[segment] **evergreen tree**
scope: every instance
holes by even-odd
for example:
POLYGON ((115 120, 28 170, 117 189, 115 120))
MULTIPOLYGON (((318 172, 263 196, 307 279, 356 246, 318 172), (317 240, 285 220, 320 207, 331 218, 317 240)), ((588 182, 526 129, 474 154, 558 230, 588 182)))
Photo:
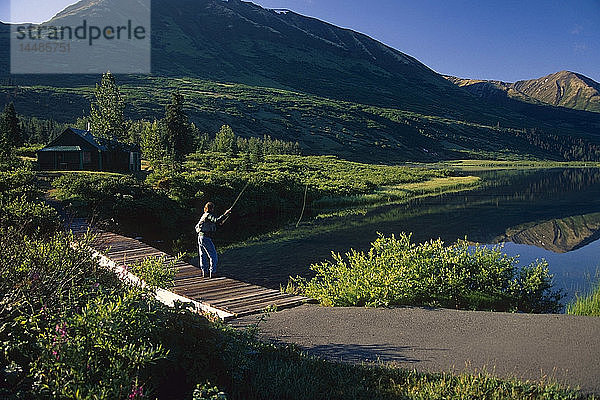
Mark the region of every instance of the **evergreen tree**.
POLYGON ((12 153, 12 149, 9 143, 6 135, 7 129, 3 113, 0 117, 0 160, 5 160, 10 157, 12 153))
POLYGON ((251 154, 251 158, 254 163, 258 163, 262 162, 264 158, 263 155, 263 147, 262 143, 260 139, 255 137, 251 137, 248 142, 249 152, 251 154))
POLYGON ((165 135, 166 143, 169 155, 176 161, 183 161, 186 154, 190 151, 192 141, 190 133, 191 129, 188 118, 183 109, 184 100, 183 96, 178 92, 172 93, 172 103, 166 106, 165 125, 166 130, 165 135))
POLYGON ((225 153, 232 156, 237 154, 237 146, 236 137, 232 129, 229 125, 223 125, 217 134, 213 143, 213 151, 225 153))
POLYGON ((125 102, 116 83, 115 78, 110 71, 103 75, 100 85, 96 84, 95 93, 95 98, 91 105, 91 111, 89 120, 91 128, 93 134, 99 137, 120 141, 127 141, 128 125, 124 116, 125 102))
POLYGON ((141 134, 141 141, 140 145, 144 159, 148 160, 153 164, 164 160, 166 156, 166 151, 164 145, 163 130, 161 124, 155 120, 153 123, 148 123, 142 131, 141 134))
POLYGON ((198 134, 196 141, 196 151, 200 153, 206 153, 206 152, 211 150, 212 146, 212 139, 211 139, 209 134, 205 132, 203 132, 198 134))
POLYGON ((7 104, 1 116, 2 121, 2 127, 4 139, 10 147, 19 147, 23 145, 23 140, 21 126, 14 107, 14 105, 11 101, 11 103, 7 104))

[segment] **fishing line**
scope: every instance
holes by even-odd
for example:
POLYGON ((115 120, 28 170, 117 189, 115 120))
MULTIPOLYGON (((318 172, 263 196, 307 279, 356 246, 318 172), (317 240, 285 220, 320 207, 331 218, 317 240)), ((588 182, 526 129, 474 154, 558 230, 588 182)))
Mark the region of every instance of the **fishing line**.
POLYGON ((296 227, 297 229, 302 219, 305 209, 307 196, 308 186, 308 181, 307 181, 305 190, 304 197, 303 205, 301 213, 296 225, 296 227))

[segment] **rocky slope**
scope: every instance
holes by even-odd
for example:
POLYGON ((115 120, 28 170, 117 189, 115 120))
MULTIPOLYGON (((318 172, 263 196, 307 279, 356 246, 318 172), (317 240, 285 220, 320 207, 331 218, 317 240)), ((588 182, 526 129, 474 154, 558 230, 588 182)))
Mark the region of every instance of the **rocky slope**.
POLYGON ((490 98, 498 100, 506 97, 535 104, 547 104, 580 110, 595 112, 600 112, 600 84, 583 75, 568 71, 561 71, 556 73, 536 79, 519 81, 511 83, 489 80, 475 80, 446 76, 447 79, 455 84, 468 90, 474 95, 484 98, 490 98))

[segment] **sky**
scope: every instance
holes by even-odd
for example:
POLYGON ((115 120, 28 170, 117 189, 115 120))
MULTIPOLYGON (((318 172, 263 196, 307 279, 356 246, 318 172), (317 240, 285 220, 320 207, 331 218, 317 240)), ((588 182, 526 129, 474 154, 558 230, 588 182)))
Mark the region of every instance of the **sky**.
MULTIPOLYGON (((600 0, 376 0, 253 0, 259 5, 269 8, 285 8, 332 23, 339 26, 356 30, 414 57, 435 71, 444 74, 473 79, 491 79, 512 82, 519 80, 536 78, 562 70, 578 72, 600 82, 600 0)), ((39 22, 47 20, 74 0, 12 0, 17 6, 11 11, 18 15, 13 22, 39 22)), ((0 0, 0 21, 10 21, 10 0, 0 0)))

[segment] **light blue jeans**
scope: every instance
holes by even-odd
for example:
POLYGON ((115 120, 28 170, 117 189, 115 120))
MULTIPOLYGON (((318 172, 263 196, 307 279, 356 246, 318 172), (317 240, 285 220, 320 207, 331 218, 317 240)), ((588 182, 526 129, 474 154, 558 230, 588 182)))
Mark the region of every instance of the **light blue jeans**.
POLYGON ((199 267, 203 270, 204 274, 212 273, 211 274, 216 273, 218 258, 216 249, 211 239, 202 235, 198 235, 199 255, 199 267))

